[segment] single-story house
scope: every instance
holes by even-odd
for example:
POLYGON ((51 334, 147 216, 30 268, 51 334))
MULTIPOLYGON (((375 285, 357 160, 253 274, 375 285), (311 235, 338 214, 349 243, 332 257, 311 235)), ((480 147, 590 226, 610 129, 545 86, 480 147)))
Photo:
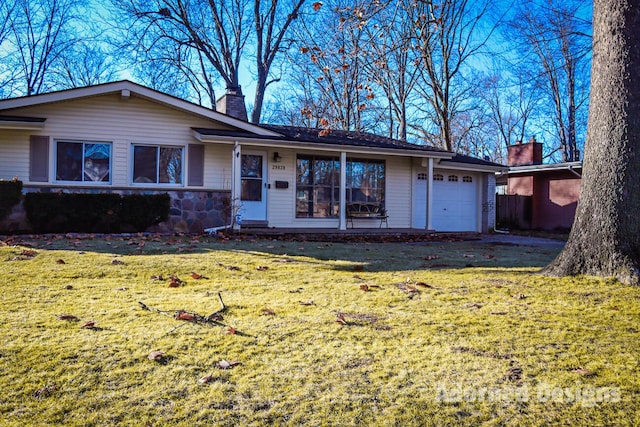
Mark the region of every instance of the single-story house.
POLYGON ((497 197, 498 205, 497 222, 500 227, 554 231, 570 229, 573 223, 580 192, 582 165, 582 161, 542 164, 542 145, 533 138, 526 143, 519 142, 508 147, 508 171, 499 173, 497 177, 497 185, 505 190, 497 197))
MULTIPOLYGON (((171 197, 170 219, 160 226, 161 231, 197 232, 226 225, 283 228, 347 229, 347 207, 354 202, 369 202, 383 206, 389 227, 399 229, 486 232, 495 226, 495 173, 505 168, 494 163, 426 146, 413 144, 365 133, 334 131, 247 123, 243 97, 231 89, 219 100, 215 111, 128 81, 118 81, 104 84, 0 101, 0 179, 9 180, 17 176, 24 184, 24 192, 69 192, 168 193, 171 197)), ((354 219, 352 227, 380 227, 376 221, 354 219)))

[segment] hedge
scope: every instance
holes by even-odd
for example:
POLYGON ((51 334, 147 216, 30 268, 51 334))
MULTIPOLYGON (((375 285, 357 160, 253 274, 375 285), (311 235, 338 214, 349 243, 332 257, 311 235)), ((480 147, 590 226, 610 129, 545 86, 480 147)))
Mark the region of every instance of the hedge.
POLYGON ((5 219, 10 213, 13 207, 20 202, 22 194, 23 182, 17 179, 14 179, 10 181, 0 180, 0 220, 5 219))
POLYGON ((169 194, 143 195, 124 195, 105 193, 26 193, 24 205, 27 217, 35 233, 57 233, 72 232, 105 233, 135 232, 144 231, 149 227, 164 221, 168 218, 170 205, 170 198, 169 194))

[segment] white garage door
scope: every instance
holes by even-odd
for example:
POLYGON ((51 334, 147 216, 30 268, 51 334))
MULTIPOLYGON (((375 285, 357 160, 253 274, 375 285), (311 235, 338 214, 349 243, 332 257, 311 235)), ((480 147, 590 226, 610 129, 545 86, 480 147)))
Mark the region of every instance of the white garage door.
POLYGON ((433 226, 436 231, 478 231, 478 175, 456 171, 434 171, 433 180, 433 226))

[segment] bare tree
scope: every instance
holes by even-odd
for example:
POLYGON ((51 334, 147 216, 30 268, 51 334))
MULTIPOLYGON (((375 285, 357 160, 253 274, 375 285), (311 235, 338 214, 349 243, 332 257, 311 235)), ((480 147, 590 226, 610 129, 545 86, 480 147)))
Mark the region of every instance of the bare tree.
POLYGON ((510 31, 515 30, 516 38, 520 40, 519 47, 520 57, 524 59, 522 67, 530 71, 534 79, 539 80, 546 89, 547 96, 551 103, 558 143, 563 161, 574 161, 579 159, 577 136, 579 109, 587 104, 588 90, 588 69, 590 49, 589 21, 581 16, 587 6, 585 0, 547 0, 540 2, 531 0, 520 4, 520 9, 511 23, 510 31))
POLYGON ((413 15, 415 43, 421 57, 420 64, 424 86, 423 95, 428 101, 432 109, 434 121, 439 131, 439 145, 448 150, 455 150, 455 142, 452 133, 452 122, 455 115, 468 98, 471 84, 465 81, 465 67, 473 56, 481 52, 494 29, 482 27, 483 20, 488 16, 489 2, 474 2, 467 0, 435 2, 430 0, 418 0, 412 9, 413 15))
POLYGON ((407 140, 407 134, 410 111, 410 101, 419 76, 418 69, 415 65, 417 60, 416 53, 412 46, 412 38, 411 5, 405 2, 391 2, 379 13, 375 16, 374 25, 369 25, 365 27, 367 33, 369 60, 363 63, 363 70, 385 96, 388 106, 388 131, 389 137, 407 140))
POLYGON ((118 75, 114 57, 109 53, 98 43, 79 42, 62 53, 57 64, 53 68, 53 73, 52 80, 57 88, 65 89, 99 84, 115 80, 118 75))
POLYGON ((51 71, 66 50, 71 48, 78 40, 72 30, 77 22, 76 9, 78 5, 77 0, 17 0, 9 19, 8 25, 10 33, 9 38, 14 50, 10 60, 19 71, 19 81, 24 95, 30 95, 37 94, 52 88, 54 84, 51 80, 51 71))
POLYGON ((314 16, 307 16, 300 24, 297 35, 297 50, 290 61, 295 70, 292 75, 305 98, 299 111, 310 120, 315 120, 324 130, 333 129, 360 131, 370 131, 379 125, 380 107, 376 100, 375 87, 371 76, 364 72, 367 63, 372 62, 370 34, 364 29, 370 24, 373 17, 383 9, 384 5, 379 2, 363 1, 357 3, 335 0, 319 7, 314 16))
POLYGON ((251 122, 260 123, 265 93, 269 84, 278 81, 278 77, 268 81, 272 66, 278 55, 287 50, 293 42, 285 37, 294 20, 298 18, 302 6, 306 0, 295 0, 283 7, 283 1, 268 1, 254 0, 254 18, 256 42, 256 70, 257 74, 256 91, 251 117, 251 122))
POLYGON ((625 283, 640 284, 640 222, 637 217, 640 207, 640 158, 637 154, 640 143, 640 123, 637 119, 640 109, 640 80, 637 74, 640 63, 640 7, 639 1, 615 0, 599 0, 594 3, 593 22, 593 55, 589 115, 581 192, 574 223, 568 241, 560 255, 545 269, 546 274, 562 276, 566 275, 589 274, 605 277, 614 277, 625 283))
POLYGON ((155 69, 174 68, 193 89, 192 94, 199 102, 205 101, 197 94, 203 90, 208 96, 207 104, 215 109, 216 89, 220 89, 218 79, 223 80, 225 88, 241 89, 240 73, 242 64, 250 60, 249 43, 255 48, 255 71, 257 80, 251 121, 259 122, 272 67, 278 56, 291 42, 286 36, 292 23, 298 16, 304 0, 235 0, 221 1, 209 0, 205 2, 196 0, 155 0, 151 2, 144 0, 113 0, 114 5, 134 20, 123 29, 126 34, 125 45, 132 44, 140 63, 163 63, 155 69))

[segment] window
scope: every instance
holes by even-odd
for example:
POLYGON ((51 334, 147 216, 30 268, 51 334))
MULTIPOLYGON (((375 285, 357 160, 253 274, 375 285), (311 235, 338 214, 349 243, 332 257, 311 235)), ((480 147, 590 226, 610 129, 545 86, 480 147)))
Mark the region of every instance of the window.
POLYGON ((471 183, 473 182, 473 178, 470 176, 463 176, 463 182, 466 183, 471 183))
POLYGON ((247 155, 243 154, 241 160, 241 201, 262 201, 262 188, 263 160, 263 156, 259 155, 247 155))
POLYGON ((428 174, 426 173, 421 173, 423 172, 419 173, 418 172, 417 179, 420 180, 427 180, 428 178, 428 174))
POLYGON ((299 155, 297 159, 296 198, 296 217, 314 217, 318 218, 335 217, 338 215, 339 202, 340 168, 338 159, 329 157, 299 155))
POLYGON ((346 185, 347 197, 347 202, 373 202, 383 204, 385 196, 385 165, 384 161, 365 160, 352 159, 347 161, 347 181, 346 185))
POLYGON ((449 175, 448 177, 448 181, 451 182, 458 182, 458 176, 454 175, 449 175))
POLYGON ((444 180, 444 176, 441 174, 436 174, 433 176, 433 180, 436 181, 442 181, 444 180))
POLYGON ((56 160, 56 180, 61 181, 101 183, 106 183, 110 182, 111 159, 111 144, 102 142, 57 141, 55 158, 56 160))
POLYGON ((183 148, 179 147, 134 145, 133 150, 133 183, 140 183, 171 184, 177 185, 183 183, 183 148))

